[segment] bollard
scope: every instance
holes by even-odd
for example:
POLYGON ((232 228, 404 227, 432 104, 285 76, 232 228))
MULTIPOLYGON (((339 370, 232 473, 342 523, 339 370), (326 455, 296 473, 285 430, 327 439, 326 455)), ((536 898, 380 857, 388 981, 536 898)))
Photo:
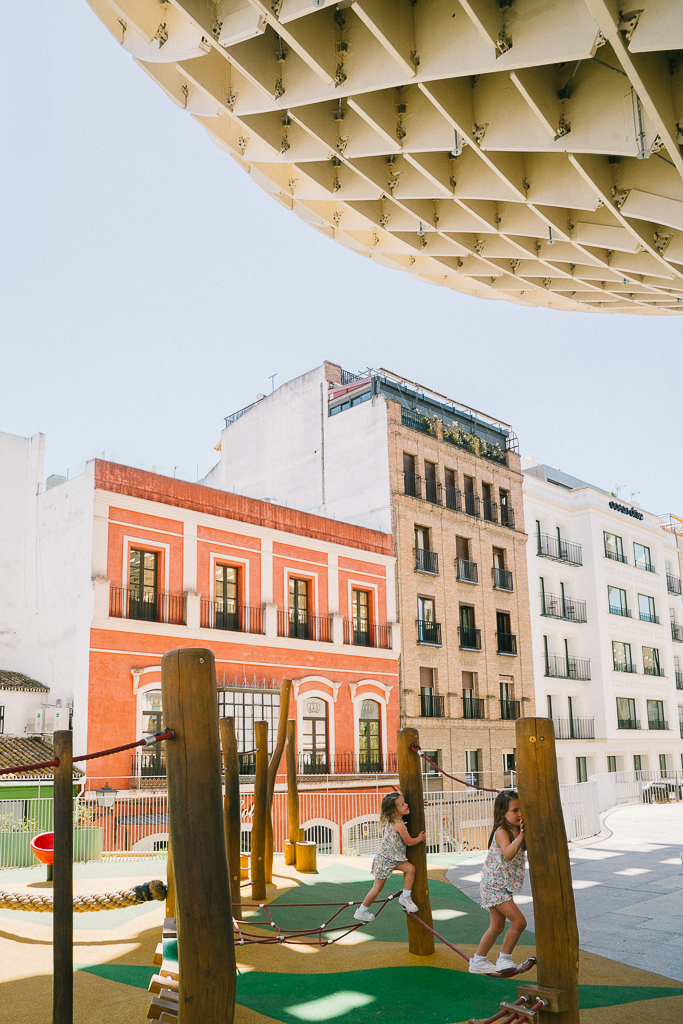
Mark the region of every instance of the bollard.
POLYGON ((266 721, 254 722, 254 731, 257 750, 253 814, 251 840, 251 900, 264 900, 267 894, 265 872, 266 822, 268 810, 268 725, 266 721))
POLYGON ((72 1024, 73 1020, 73 782, 72 733, 68 730, 59 730, 54 733, 54 755, 60 761, 54 772, 54 812, 53 945, 53 1024, 72 1024))
MULTIPOLYGON (((419 746, 419 734, 415 728, 401 728, 397 734, 397 748, 400 790, 410 809, 406 824, 410 835, 414 837, 425 829, 424 802, 422 784, 422 763, 420 757, 410 748, 419 746)), ((429 926, 433 927, 432 914, 429 895, 426 853, 426 843, 420 843, 407 849, 408 860, 415 865, 415 879, 412 892, 412 898, 418 907, 417 916, 429 926)), ((408 914, 407 919, 409 943, 409 952, 422 957, 434 954, 434 937, 408 914)))
POLYGON ((239 767, 234 718, 222 718, 219 723, 223 754, 225 794, 224 799, 224 827, 231 891, 233 902, 233 916, 238 919, 242 919, 240 882, 241 876, 240 862, 241 844, 241 809, 239 787, 239 767))
POLYGON ((315 841, 304 841, 296 842, 296 870, 302 873, 317 873, 317 845, 315 841))
POLYGON ((186 648, 165 653, 161 661, 162 696, 165 720, 176 735, 166 745, 170 842, 172 851, 178 937, 179 979, 178 1024, 232 1024, 234 1017, 236 971, 230 885, 225 845, 215 663, 211 650, 186 648))

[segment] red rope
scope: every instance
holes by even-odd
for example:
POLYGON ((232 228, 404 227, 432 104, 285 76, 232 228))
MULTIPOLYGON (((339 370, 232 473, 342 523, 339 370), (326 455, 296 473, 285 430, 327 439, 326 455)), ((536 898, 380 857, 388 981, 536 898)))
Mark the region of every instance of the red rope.
MULTIPOLYGON (((150 746, 156 743, 173 738, 174 734, 173 729, 167 729, 163 732, 155 734, 155 736, 140 740, 116 747, 72 758, 73 762, 93 759, 109 755, 136 747, 146 745, 150 746)), ((12 774, 49 767, 57 767, 60 763, 59 759, 54 759, 49 761, 0 769, 0 776, 12 774)))
MULTIPOLYGON (((424 928, 468 962, 470 958, 424 922, 414 913, 409 915, 420 924, 424 928)), ((509 978, 528 971, 537 963, 536 958, 530 957, 519 966, 513 973, 507 972, 504 973, 498 972, 486 975, 489 977, 504 978, 509 978)))
POLYGON ((418 747, 413 746, 410 748, 422 758, 434 767, 442 775, 467 787, 486 792, 498 793, 502 790, 488 788, 472 784, 458 778, 446 772, 441 768, 418 747))
MULTIPOLYGON (((280 944, 290 942, 306 945, 323 947, 334 943, 352 933, 363 926, 363 921, 348 927, 342 926, 342 933, 332 938, 323 938, 323 932, 327 930, 331 922, 347 907, 356 905, 353 900, 342 903, 300 904, 276 904, 277 908, 284 907, 303 907, 330 906, 339 908, 330 918, 318 927, 302 930, 281 928, 271 917, 268 906, 264 904, 232 904, 236 906, 249 907, 253 909, 264 909, 268 922, 252 922, 257 926, 269 926, 275 929, 275 933, 265 936, 259 933, 255 934, 244 930, 245 921, 239 922, 233 918, 233 922, 236 933, 236 940, 239 945, 252 944, 280 944), (300 941, 312 935, 318 935, 317 941, 300 941)), ((396 893, 380 901, 375 901, 380 904, 374 918, 376 918, 388 903, 400 894, 396 893)))

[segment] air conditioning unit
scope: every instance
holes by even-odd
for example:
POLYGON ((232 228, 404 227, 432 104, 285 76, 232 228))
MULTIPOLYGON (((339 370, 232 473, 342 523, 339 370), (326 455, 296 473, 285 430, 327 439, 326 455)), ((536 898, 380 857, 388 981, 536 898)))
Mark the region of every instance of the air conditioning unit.
POLYGON ((28 714, 26 732, 30 734, 39 734, 44 732, 44 710, 41 709, 28 714))
POLYGON ((69 727, 69 712, 68 708, 58 707, 46 707, 44 713, 44 733, 53 733, 60 730, 67 730, 69 727))

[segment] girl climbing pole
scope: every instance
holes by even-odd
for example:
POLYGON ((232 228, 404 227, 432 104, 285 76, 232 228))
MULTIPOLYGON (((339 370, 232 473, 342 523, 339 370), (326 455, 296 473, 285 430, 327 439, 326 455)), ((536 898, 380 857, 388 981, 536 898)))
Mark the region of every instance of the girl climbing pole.
POLYGON ((394 792, 384 796, 381 807, 380 824, 384 829, 381 841, 372 863, 372 871, 375 881, 372 888, 354 914, 355 919, 362 922, 371 922, 375 916, 368 909, 384 887, 385 882, 394 870, 401 870, 404 875, 404 889, 398 901, 407 912, 416 913, 418 909, 411 896, 415 872, 415 868, 407 859, 407 846, 413 846, 425 841, 425 833, 421 831, 415 839, 410 836, 403 819, 409 812, 409 808, 401 793, 394 792))
POLYGON ((503 790, 497 795, 494 806, 494 821, 488 844, 488 853, 482 872, 480 884, 481 905, 490 912, 490 923, 478 946, 476 953, 469 961, 469 973, 484 974, 516 969, 512 953, 526 925, 526 919, 513 899, 513 893, 518 893, 522 890, 525 872, 525 854, 523 825, 517 790, 503 790), (511 923, 505 936, 501 952, 495 965, 487 959, 487 954, 505 927, 506 919, 511 923))

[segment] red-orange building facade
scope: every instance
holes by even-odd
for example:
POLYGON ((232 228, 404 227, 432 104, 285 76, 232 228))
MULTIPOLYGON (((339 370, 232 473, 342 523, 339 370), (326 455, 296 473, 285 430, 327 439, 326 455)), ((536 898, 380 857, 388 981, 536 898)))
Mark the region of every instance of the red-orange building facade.
MULTIPOLYGON (((98 460, 95 464, 93 538, 94 617, 91 624, 87 708, 87 744, 89 752, 136 739, 161 727, 160 662, 165 651, 180 647, 207 647, 216 658, 220 713, 235 715, 241 751, 253 749, 253 721, 264 718, 276 724, 282 678, 294 680, 290 718, 296 715, 299 770, 302 775, 335 776, 336 785, 362 789, 364 776, 395 772, 395 736, 398 725, 398 670, 399 628, 396 623, 394 552, 390 535, 217 490, 98 460)), ((130 757, 130 751, 88 764, 90 786, 107 777, 113 787, 153 785, 153 779, 164 774, 163 751, 153 750, 130 757)), ((250 773, 250 755, 244 754, 241 773, 250 773)))

